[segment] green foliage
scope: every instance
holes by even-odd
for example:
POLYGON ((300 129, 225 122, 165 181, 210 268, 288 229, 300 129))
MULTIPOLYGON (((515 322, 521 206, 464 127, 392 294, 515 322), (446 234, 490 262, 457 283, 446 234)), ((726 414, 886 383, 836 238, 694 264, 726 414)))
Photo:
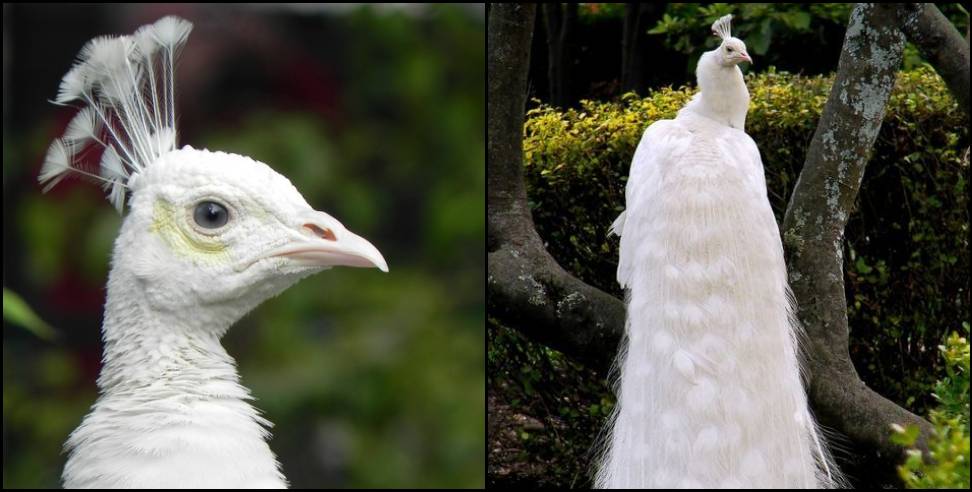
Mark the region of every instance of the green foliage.
POLYGON ((719 3, 709 4, 671 3, 662 19, 648 33, 664 35, 668 46, 687 55, 710 49, 718 45, 719 40, 711 35, 709 28, 716 19, 730 13, 734 15, 732 30, 734 36, 745 40, 750 53, 764 56, 769 50, 774 36, 804 36, 809 38, 823 23, 845 26, 853 5, 844 3, 818 3, 810 4, 788 3, 753 3, 733 4, 719 3))
MULTIPOLYGON (((938 346, 945 360, 946 376, 936 384, 934 395, 939 403, 938 411, 950 417, 957 417, 968 433, 970 406, 970 345, 966 337, 961 337, 956 333, 952 333, 944 346, 938 346)), ((969 323, 963 323, 966 334, 969 334, 969 323)))
MULTIPOLYGON (((936 384, 934 395, 940 406, 930 412, 930 419, 935 431, 929 442, 929 462, 924 461, 921 450, 910 449, 905 463, 899 467, 899 473, 906 486, 913 489, 946 488, 968 489, 970 485, 970 436, 969 432, 970 346, 966 338, 953 333, 939 349, 945 361, 946 376, 936 384)), ((891 440, 905 447, 913 446, 918 436, 918 426, 901 427, 896 425, 891 440)), ((965 333, 969 334, 969 323, 964 323, 965 333)))
POLYGON ((4 377, 3 396, 4 444, 7 450, 17 452, 5 455, 3 474, 4 488, 28 487, 33 488, 49 488, 58 484, 63 464, 61 459, 62 445, 68 434, 80 423, 80 416, 88 411, 96 396, 95 385, 81 381, 77 356, 59 345, 45 344, 43 349, 33 349, 29 361, 19 358, 22 346, 11 347, 5 332, 3 355, 3 371, 4 377))
MULTIPOLYGON (((666 48, 688 55, 687 72, 693 70, 700 53, 718 46, 719 40, 710 34, 710 25, 718 18, 729 13, 733 14, 733 35, 745 41, 751 55, 755 55, 754 64, 745 66, 747 70, 762 71, 766 67, 776 66, 804 73, 824 73, 834 68, 853 3, 741 3, 737 4, 721 3, 706 4, 690 3, 669 3, 663 16, 648 32, 663 37, 666 48), (805 53, 808 46, 812 46, 814 53, 825 56, 806 58, 805 53)), ((937 6, 963 34, 968 26, 968 14, 961 4, 951 3, 937 6)), ((909 42, 905 48, 904 68, 910 70, 925 64, 917 49, 909 42)))
MULTIPOLYGON (((613 409, 614 399, 604 379, 553 349, 530 341, 517 332, 501 326, 490 320, 488 326, 487 371, 491 396, 509 403, 519 416, 527 415, 533 418, 505 419, 505 407, 490 407, 490 420, 501 420, 506 426, 491 430, 489 468, 513 470, 517 480, 529 482, 532 486, 581 488, 590 486, 588 468, 592 446, 601 429, 604 420, 613 409), (498 451, 516 448, 519 452, 512 456, 498 451)), ((503 487, 517 484, 504 482, 502 477, 491 471, 490 486, 503 487)))
MULTIPOLYGON (((940 78, 928 68, 900 73, 866 172, 856 207, 845 231, 845 277, 851 332, 851 353, 861 377, 882 394, 922 414, 932 401, 928 394, 941 361, 928 347, 938 346, 944 334, 936 327, 957 325, 967 320, 969 303, 963 272, 969 272, 967 163, 961 159, 968 142, 968 126, 940 78)), ((525 174, 534 220, 551 253, 562 265, 583 280, 621 297, 615 278, 618 240, 607 236, 608 227, 624 206, 623 192, 631 157, 644 129, 654 121, 673 117, 695 90, 663 88, 642 99, 628 94, 616 102, 583 101, 580 108, 561 112, 544 105, 529 111, 524 132, 525 174)), ((766 173, 769 197, 777 219, 781 220, 831 85, 828 77, 801 77, 772 71, 746 79, 752 98, 746 129, 759 146, 766 173)))

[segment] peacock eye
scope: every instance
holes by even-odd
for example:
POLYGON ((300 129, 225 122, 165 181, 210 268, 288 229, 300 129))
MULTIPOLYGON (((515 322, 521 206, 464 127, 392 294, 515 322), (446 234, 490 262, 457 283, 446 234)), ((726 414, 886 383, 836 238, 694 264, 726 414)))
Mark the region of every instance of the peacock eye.
POLYGON ((202 201, 196 207, 194 213, 194 220, 201 227, 209 229, 216 229, 226 224, 229 218, 229 213, 225 206, 215 202, 209 201, 202 201))
POLYGON ((729 47, 728 46, 727 51, 731 53, 732 51, 733 53, 733 48, 729 47))

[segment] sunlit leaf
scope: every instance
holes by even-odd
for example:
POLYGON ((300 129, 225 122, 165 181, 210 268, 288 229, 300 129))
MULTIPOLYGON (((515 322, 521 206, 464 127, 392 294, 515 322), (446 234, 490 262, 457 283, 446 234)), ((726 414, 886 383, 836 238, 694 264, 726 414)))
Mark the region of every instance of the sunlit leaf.
POLYGON ((5 321, 21 326, 39 338, 50 341, 57 338, 57 332, 49 325, 42 320, 19 295, 3 287, 3 317, 5 321))

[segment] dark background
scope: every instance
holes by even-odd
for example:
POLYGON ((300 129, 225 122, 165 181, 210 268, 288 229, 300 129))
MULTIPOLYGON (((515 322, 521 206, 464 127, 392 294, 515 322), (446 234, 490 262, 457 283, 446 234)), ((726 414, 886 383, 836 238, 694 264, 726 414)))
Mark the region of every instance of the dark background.
MULTIPOLYGON (((774 66, 775 70, 804 75, 828 74, 836 70, 846 24, 854 3, 751 3, 745 4, 652 2, 644 4, 607 3, 563 4, 555 3, 538 6, 531 51, 529 81, 530 97, 558 107, 577 107, 582 99, 605 100, 615 98, 630 90, 644 97, 650 90, 670 85, 677 87, 694 81, 695 65, 702 53, 718 46, 720 40, 710 34, 711 19, 726 13, 733 13, 732 35, 745 41, 754 63, 740 65, 744 73, 763 72, 774 66), (562 50, 563 97, 555 97, 551 87, 550 58, 556 49, 562 50), (625 41, 632 47, 631 58, 638 62, 625 66, 625 41), (551 36, 557 41, 556 48, 549 45, 551 36)), ((959 3, 937 3, 938 8, 953 21, 964 36, 968 25, 968 15, 959 3)), ((910 69, 924 62, 910 43, 906 49, 903 69, 910 69)))

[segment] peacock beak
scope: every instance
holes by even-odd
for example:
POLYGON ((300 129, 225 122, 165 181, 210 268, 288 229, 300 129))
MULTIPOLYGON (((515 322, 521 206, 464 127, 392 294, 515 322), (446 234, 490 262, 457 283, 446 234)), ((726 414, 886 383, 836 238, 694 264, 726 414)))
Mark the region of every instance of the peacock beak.
POLYGON ((349 231, 337 220, 323 212, 313 211, 301 217, 300 238, 270 252, 268 256, 285 257, 306 265, 324 267, 341 266, 377 268, 383 272, 388 272, 387 263, 377 248, 365 239, 349 231))
POLYGON ((741 52, 740 55, 741 60, 744 60, 750 63, 751 64, 753 63, 751 57, 745 52, 741 52))

